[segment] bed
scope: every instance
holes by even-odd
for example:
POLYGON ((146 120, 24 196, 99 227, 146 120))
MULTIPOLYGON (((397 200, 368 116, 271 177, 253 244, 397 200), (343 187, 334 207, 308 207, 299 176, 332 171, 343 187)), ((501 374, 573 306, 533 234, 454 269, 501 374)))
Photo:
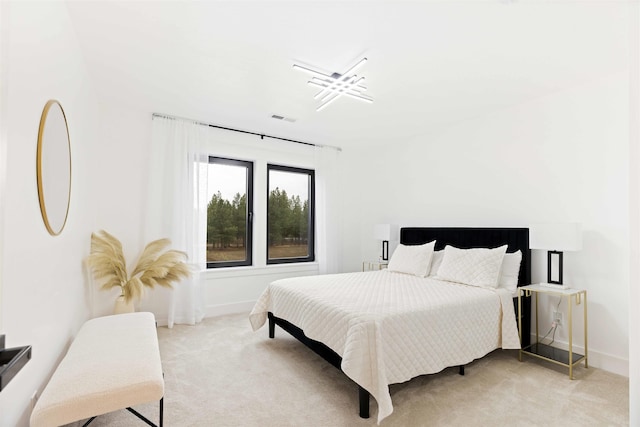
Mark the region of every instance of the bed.
MULTIPOLYGON (((298 339, 342 371, 358 385, 361 417, 369 417, 369 400, 372 395, 378 403, 378 423, 393 411, 388 385, 407 381, 416 376, 438 372, 448 367, 458 366, 462 375, 465 365, 498 348, 517 348, 527 344, 528 334, 523 334, 522 344, 517 333, 513 294, 505 289, 495 289, 450 282, 432 276, 424 277, 383 270, 382 271, 315 276, 280 280, 269 285, 256 304, 250 315, 250 321, 255 331, 269 320, 269 336, 273 338, 276 324, 298 339)), ((426 247, 428 242, 436 241, 430 250, 441 251, 448 245, 461 249, 506 247, 506 253, 521 252, 522 259, 517 268, 517 286, 530 284, 530 257, 528 228, 402 228, 400 235, 401 249, 426 247)), ((523 312, 523 330, 528 331, 530 303, 526 299, 523 312)))

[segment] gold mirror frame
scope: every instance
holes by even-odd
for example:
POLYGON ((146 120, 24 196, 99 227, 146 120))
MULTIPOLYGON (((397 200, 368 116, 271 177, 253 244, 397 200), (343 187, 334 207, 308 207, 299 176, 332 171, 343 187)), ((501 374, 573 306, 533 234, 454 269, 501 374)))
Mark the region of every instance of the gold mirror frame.
POLYGON ((46 229, 51 235, 56 236, 60 234, 66 224, 70 205, 71 187, 71 153, 69 135, 66 116, 60 103, 56 100, 49 100, 44 107, 40 121, 37 145, 37 157, 36 161, 38 194, 41 213, 46 229))

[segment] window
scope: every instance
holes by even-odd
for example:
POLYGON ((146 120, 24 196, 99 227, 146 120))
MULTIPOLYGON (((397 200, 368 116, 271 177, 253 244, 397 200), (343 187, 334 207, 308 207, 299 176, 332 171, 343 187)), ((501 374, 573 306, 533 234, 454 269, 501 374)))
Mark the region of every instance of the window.
POLYGON ((253 163, 244 161, 213 157, 209 157, 208 174, 208 183, 207 230, 207 268, 238 266, 247 266, 252 264, 252 224, 253 202, 253 163))
POLYGON ((267 264, 314 261, 314 239, 315 179, 313 170, 273 165, 268 164, 267 245, 267 264))

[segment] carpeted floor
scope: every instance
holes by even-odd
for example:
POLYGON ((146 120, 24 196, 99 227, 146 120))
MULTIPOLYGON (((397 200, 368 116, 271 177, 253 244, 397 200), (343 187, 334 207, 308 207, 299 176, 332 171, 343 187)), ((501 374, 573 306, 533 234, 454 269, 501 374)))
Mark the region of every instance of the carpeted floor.
MULTIPOLYGON (((372 398, 370 420, 358 418, 357 387, 346 376, 277 327, 275 340, 268 339, 266 326, 252 333, 247 314, 204 319, 200 325, 158 329, 165 379, 165 426, 376 426, 377 406, 372 398)), ((466 376, 460 376, 454 367, 437 374, 419 377, 408 382, 391 386, 391 395, 394 406, 393 414, 381 422, 382 426, 628 426, 628 379, 597 369, 580 367, 575 370, 575 380, 570 381, 565 368, 527 357, 521 364, 517 359, 517 351, 498 351, 466 366, 466 376)), ((126 411, 118 411, 97 418, 91 426, 141 426, 145 424, 126 411)), ((158 419, 158 404, 148 404, 135 408, 154 421, 158 419)))

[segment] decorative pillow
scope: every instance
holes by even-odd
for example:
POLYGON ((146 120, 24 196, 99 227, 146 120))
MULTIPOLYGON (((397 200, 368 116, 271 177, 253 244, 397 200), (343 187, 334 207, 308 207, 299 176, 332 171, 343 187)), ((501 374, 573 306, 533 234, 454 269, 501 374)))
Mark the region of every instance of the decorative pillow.
POLYGON ((442 262, 442 260, 444 256, 444 250, 434 251, 431 261, 431 264, 428 276, 431 277, 435 277, 442 262))
POLYGON ((514 293, 517 288, 519 271, 522 258, 522 253, 519 249, 516 253, 506 253, 503 259, 498 287, 501 288, 505 288, 514 293))
POLYGON ((411 274, 420 277, 426 277, 431 263, 431 260, 435 245, 435 241, 421 245, 413 245, 409 246, 401 244, 396 248, 389 262, 388 269, 390 271, 411 274))
POLYGON ((497 288, 503 258, 507 248, 507 244, 495 249, 476 248, 472 249, 460 249, 447 245, 444 251, 444 256, 437 273, 437 278, 439 279, 461 283, 474 286, 489 287, 497 288))

